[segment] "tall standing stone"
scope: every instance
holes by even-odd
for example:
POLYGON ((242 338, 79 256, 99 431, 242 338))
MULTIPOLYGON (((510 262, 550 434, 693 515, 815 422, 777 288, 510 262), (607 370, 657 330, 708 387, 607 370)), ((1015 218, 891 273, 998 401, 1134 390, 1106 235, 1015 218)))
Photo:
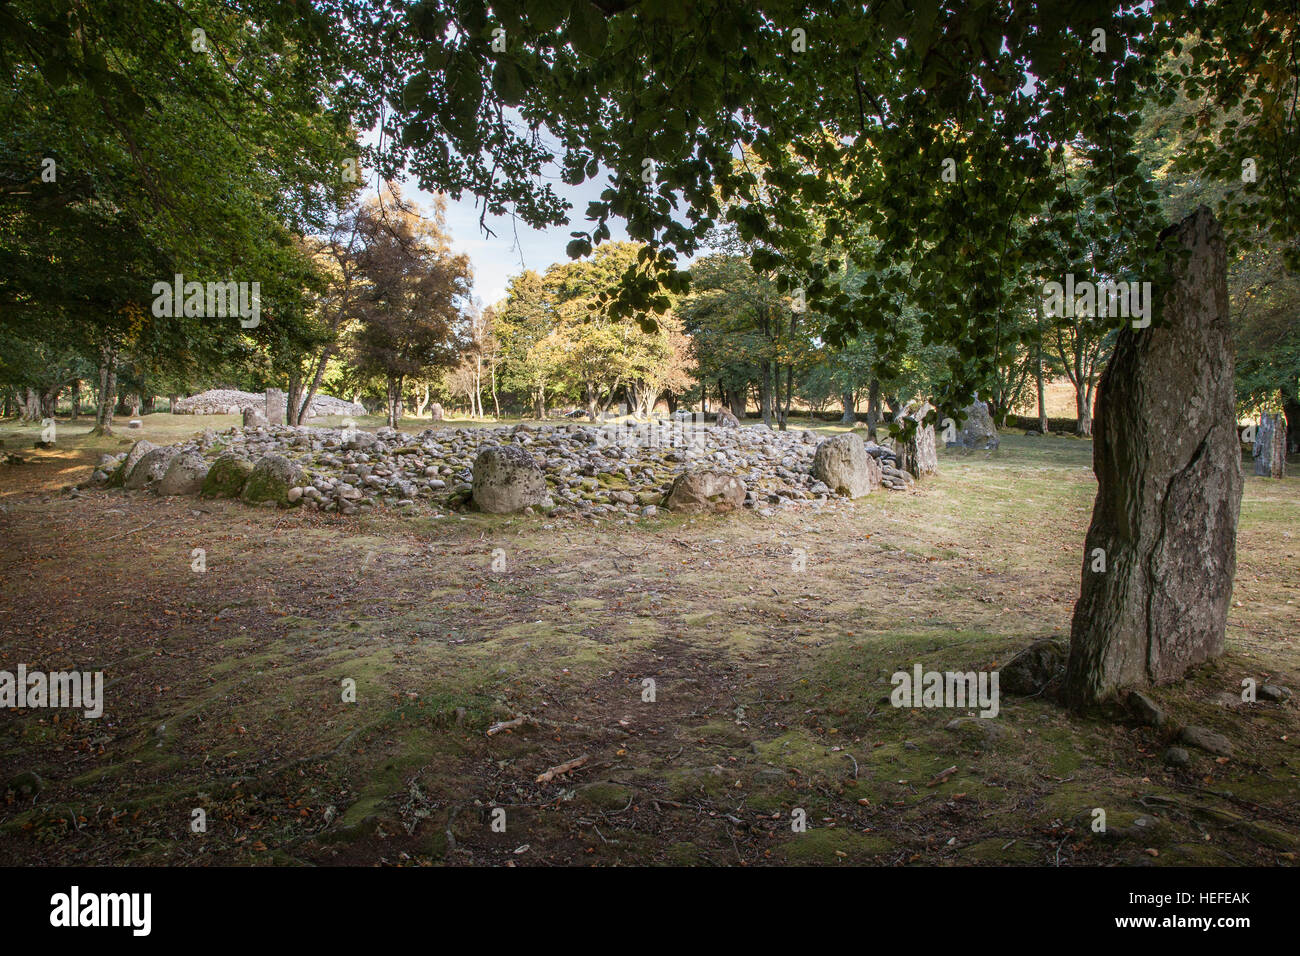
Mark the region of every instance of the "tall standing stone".
POLYGON ((898 467, 917 478, 921 478, 938 473, 938 464, 935 433, 933 425, 922 424, 923 420, 932 407, 928 402, 923 402, 918 405, 914 404, 908 406, 899 412, 896 421, 901 423, 910 418, 916 422, 915 430, 910 437, 904 437, 894 443, 898 461, 898 467))
POLYGON ((266 389, 266 417, 269 425, 284 425, 286 418, 286 395, 281 389, 266 389))
POLYGON ((1281 479, 1285 474, 1286 437, 1287 431, 1286 420, 1280 413, 1263 412, 1252 448, 1255 475, 1281 479))
POLYGON ((1000 438, 986 403, 977 399, 964 410, 965 416, 960 429, 956 434, 955 440, 945 442, 948 446, 982 450, 995 450, 999 448, 1000 438))
POLYGON ((1176 680, 1191 666, 1222 653, 1235 567, 1235 542, 1243 480, 1235 414, 1234 363, 1222 230, 1207 208, 1202 207, 1165 233, 1189 255, 1178 265, 1161 301, 1160 322, 1141 329, 1122 327, 1111 359, 1100 379, 1093 455, 1098 491, 1085 548, 1080 597, 1074 610, 1065 694, 1072 708, 1085 709, 1125 689, 1176 680))

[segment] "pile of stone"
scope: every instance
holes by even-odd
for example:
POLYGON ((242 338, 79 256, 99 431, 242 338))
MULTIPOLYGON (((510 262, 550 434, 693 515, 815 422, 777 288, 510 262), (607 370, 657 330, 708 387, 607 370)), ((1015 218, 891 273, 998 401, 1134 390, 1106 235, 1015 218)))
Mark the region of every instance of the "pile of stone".
POLYGON ((824 442, 808 430, 778 432, 762 426, 733 428, 658 421, 646 424, 528 424, 495 428, 434 428, 412 436, 387 427, 376 431, 259 424, 213 432, 179 445, 159 447, 142 440, 121 456, 104 456, 94 476, 96 482, 132 489, 151 489, 158 493, 237 498, 254 505, 297 506, 347 514, 378 505, 458 510, 472 506, 488 512, 542 511, 550 515, 628 519, 653 516, 659 510, 720 512, 749 506, 768 516, 774 507, 826 500, 834 496, 860 497, 880 487, 905 491, 912 478, 897 467, 896 453, 850 432, 824 442))
MULTIPOLYGON (((203 415, 224 414, 241 414, 251 409, 265 418, 267 411, 266 395, 230 389, 213 389, 177 401, 173 409, 174 413, 203 415)), ((354 416, 367 414, 364 405, 317 393, 308 409, 308 417, 339 416, 354 416)))

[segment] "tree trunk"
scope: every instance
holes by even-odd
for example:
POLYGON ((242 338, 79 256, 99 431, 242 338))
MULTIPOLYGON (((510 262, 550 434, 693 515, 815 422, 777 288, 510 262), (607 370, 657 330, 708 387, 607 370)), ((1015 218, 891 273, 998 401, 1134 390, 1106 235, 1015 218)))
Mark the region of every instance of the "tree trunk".
POLYGON ((1287 436, 1286 440, 1288 453, 1295 453, 1300 452, 1300 401, 1293 396, 1283 398, 1283 411, 1287 424, 1286 432, 1287 436))
POLYGON ((303 381, 301 370, 296 364, 289 373, 285 402, 284 423, 289 426, 294 427, 302 424, 301 417, 303 381))
POLYGON ((1236 559, 1235 539, 1243 483, 1234 386, 1234 362, 1222 230, 1203 206, 1161 237, 1187 248, 1191 254, 1162 285, 1161 324, 1142 329, 1121 328, 1115 350, 1101 378, 1093 454, 1099 489, 1085 545, 1080 596, 1074 611, 1065 688, 1067 702, 1076 710, 1086 710, 1128 689, 1177 680, 1189 667, 1222 653, 1236 559))
MULTIPOLYGON (((310 416, 310 408, 321 383, 327 362, 332 352, 332 346, 326 345, 322 350, 309 387, 298 408, 297 415, 297 424, 301 424, 304 420, 310 416)), ((356 395, 352 400, 356 401, 356 395)))
POLYGON ((874 439, 876 435, 876 430, 881 420, 881 386, 879 381, 876 377, 872 377, 869 382, 868 389, 868 409, 867 414, 868 434, 874 439))
POLYGON ((1081 384, 1076 386, 1076 412, 1077 416, 1076 435, 1083 437, 1088 437, 1092 435, 1093 429, 1093 423, 1089 398, 1081 384))
POLYGON ((1045 435, 1049 434, 1049 423, 1045 405, 1045 387, 1041 346, 1037 348, 1036 369, 1037 401, 1038 407, 1039 429, 1041 434, 1045 435))
POLYGON ((96 414, 96 431, 102 434, 111 434, 113 413, 117 397, 117 384, 116 367, 117 351, 115 346, 106 345, 101 348, 99 375, 99 390, 96 414))
POLYGON ((772 370, 770 361, 764 360, 761 364, 760 393, 760 414, 764 423, 770 427, 772 422, 771 402, 772 394, 772 370))
POLYGON ((400 420, 402 412, 402 400, 401 395, 402 381, 399 377, 389 376, 387 381, 386 422, 389 427, 396 428, 400 420))
MULTIPOLYGON (((780 413, 779 424, 780 431, 786 431, 792 403, 793 381, 793 364, 786 366, 786 378, 785 401, 780 413)), ((779 377, 778 379, 778 401, 779 399, 779 377)))
POLYGON ((856 415, 853 389, 845 389, 842 393, 841 397, 843 412, 840 422, 841 424, 852 425, 856 423, 856 415))

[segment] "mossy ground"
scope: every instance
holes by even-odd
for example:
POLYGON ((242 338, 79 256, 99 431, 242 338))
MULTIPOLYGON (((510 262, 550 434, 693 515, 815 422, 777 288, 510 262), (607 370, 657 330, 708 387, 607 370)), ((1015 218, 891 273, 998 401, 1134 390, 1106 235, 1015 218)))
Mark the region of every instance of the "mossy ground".
MULTIPOLYGON (((1300 834, 1300 720, 1296 704, 1240 703, 1242 678, 1300 686, 1296 625, 1300 480, 1247 479, 1227 655, 1153 695, 1173 721, 1163 730, 1072 718, 1049 701, 1002 697, 1000 716, 948 725, 960 713, 889 706, 890 675, 897 669, 982 670, 996 667, 1035 638, 1067 635, 1093 493, 1087 441, 1006 437, 998 454, 943 455, 942 473, 910 494, 887 494, 790 513, 658 518, 636 527, 513 516, 402 517, 386 509, 351 517, 109 491, 57 494, 58 484, 85 480, 106 439, 75 440, 4 472, 0 546, 2 667, 105 670, 107 710, 98 722, 62 711, 0 711, 0 782, 33 771, 46 782, 39 796, 0 791, 0 863, 783 864, 1293 864, 1300 834), (1229 736, 1237 750, 1226 762, 1194 751, 1192 768, 1169 770, 1161 756, 1180 723, 1202 723, 1229 736), (577 771, 537 784, 543 770, 585 755, 577 771), (533 723, 488 737, 488 727, 523 714, 533 723), (207 811, 207 833, 191 832, 193 809, 207 811), (207 572, 192 572, 192 548, 204 548, 207 572), (1106 811, 1107 832, 1092 832, 1095 810, 1106 811), (505 570, 492 571, 494 549, 505 551, 505 570)), ((191 431, 222 423, 181 416, 191 431)))

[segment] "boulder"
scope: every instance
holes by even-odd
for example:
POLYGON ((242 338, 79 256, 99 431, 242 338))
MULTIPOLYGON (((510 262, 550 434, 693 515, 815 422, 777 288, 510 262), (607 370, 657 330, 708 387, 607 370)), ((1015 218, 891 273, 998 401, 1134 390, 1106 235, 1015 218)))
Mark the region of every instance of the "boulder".
POLYGON ((859 435, 848 432, 822 442, 817 446, 812 467, 812 476, 826 484, 834 493, 853 498, 864 496, 879 488, 882 482, 882 473, 880 463, 867 452, 866 446, 859 435))
POLYGON ((1068 648, 1064 642, 1045 639, 1035 642, 1020 652, 999 669, 999 686, 1001 692, 1021 696, 1035 696, 1041 693, 1054 681, 1063 676, 1068 648))
POLYGON ((264 426, 268 425, 268 421, 265 415, 258 409, 254 407, 244 407, 242 415, 242 423, 245 428, 264 426))
POLYGON ((165 446, 152 449, 139 459, 126 475, 122 486, 128 490, 139 490, 161 480, 174 458, 180 453, 177 447, 165 446))
POLYGON ((1234 386, 1234 354, 1222 229, 1204 206, 1161 235, 1182 247, 1158 293, 1153 293, 1156 317, 1147 328, 1122 327, 1099 385, 1093 457, 1099 487, 1084 549, 1080 596, 1074 611, 1067 685, 1069 703, 1078 710, 1100 703, 1120 690, 1176 681, 1192 666, 1222 654, 1235 569, 1237 527, 1243 483, 1234 386), (1105 570, 1092 570, 1097 548, 1105 555, 1105 570))
POLYGON ((956 446, 968 449, 993 450, 999 448, 1000 440, 987 406, 984 402, 976 400, 964 410, 965 418, 955 440, 945 443, 950 447, 956 446))
POLYGON ((343 443, 343 449, 348 450, 359 450, 364 451, 374 448, 378 443, 380 439, 375 433, 357 430, 348 430, 346 438, 343 443))
POLYGON ((258 504, 270 501, 286 506, 290 504, 288 493, 291 488, 302 485, 302 468, 297 463, 277 454, 268 454, 259 459, 254 466, 240 496, 243 501, 250 504, 258 504))
POLYGON ((165 473, 154 489, 160 495, 172 496, 179 495, 193 495, 198 494, 210 469, 210 465, 201 455, 191 452, 186 452, 177 455, 172 459, 165 473))
POLYGON ((740 421, 731 411, 724 407, 719 410, 716 417, 716 422, 717 426, 727 428, 740 428, 740 421))
POLYGON ((234 498, 239 497, 253 469, 252 463, 246 459, 233 455, 222 455, 214 461, 203 481, 200 492, 203 497, 218 498, 234 498))
POLYGON ((745 502, 746 488, 737 477, 706 469, 697 469, 680 474, 674 481, 664 501, 664 505, 668 510, 681 513, 724 512, 741 508, 745 502))
POLYGON ((519 445, 509 444, 500 446, 488 446, 478 452, 473 464, 472 499, 481 511, 498 514, 515 512, 531 506, 548 506, 552 504, 543 473, 531 455, 519 445))
POLYGON ((109 486, 121 486, 127 476, 137 463, 144 455, 158 447, 148 440, 142 439, 134 443, 120 464, 115 467, 110 473, 108 481, 109 486))
POLYGON ((1181 732, 1179 739, 1185 744, 1215 755, 1229 757, 1233 754, 1233 745, 1227 738, 1220 734, 1203 727, 1194 725, 1187 725, 1181 732))

